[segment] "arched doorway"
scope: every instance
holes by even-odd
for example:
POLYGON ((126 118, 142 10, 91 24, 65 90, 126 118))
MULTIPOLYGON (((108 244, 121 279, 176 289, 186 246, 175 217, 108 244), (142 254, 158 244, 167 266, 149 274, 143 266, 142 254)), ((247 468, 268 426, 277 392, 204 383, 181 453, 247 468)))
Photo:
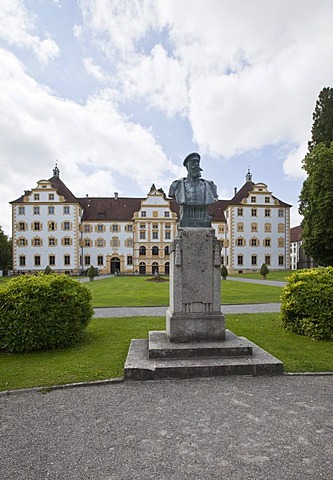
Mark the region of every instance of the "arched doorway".
POLYGON ((111 274, 115 274, 116 270, 119 272, 120 272, 120 259, 117 257, 113 257, 111 260, 111 274))
POLYGON ((146 274, 146 266, 145 262, 140 262, 139 265, 139 274, 144 275, 146 274))
POLYGON ((171 263, 167 262, 165 264, 165 274, 168 275, 169 275, 170 271, 170 264, 171 263))
POLYGON ((153 262, 152 265, 152 274, 154 275, 159 273, 159 267, 158 262, 153 262))

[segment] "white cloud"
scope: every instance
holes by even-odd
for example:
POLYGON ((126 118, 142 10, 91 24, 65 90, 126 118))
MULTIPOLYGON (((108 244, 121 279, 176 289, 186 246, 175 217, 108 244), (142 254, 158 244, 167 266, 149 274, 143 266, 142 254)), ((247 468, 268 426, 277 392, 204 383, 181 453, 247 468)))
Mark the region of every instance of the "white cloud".
POLYGON ((150 56, 142 55, 138 55, 130 58, 130 62, 123 65, 120 72, 119 79, 122 85, 122 93, 128 99, 144 99, 148 105, 159 109, 171 116, 177 113, 184 113, 188 104, 188 95, 186 81, 186 71, 177 59, 169 57, 164 48, 160 45, 156 45, 152 50, 150 56))
POLYGON ((108 80, 108 76, 103 71, 101 67, 95 64, 93 59, 90 57, 86 58, 84 58, 83 61, 86 72, 100 82, 104 83, 108 80))
POLYGON ((80 39, 82 35, 82 26, 80 25, 75 24, 73 27, 72 32, 73 30, 73 34, 75 38, 80 39))
POLYGON ((81 0, 85 23, 91 28, 103 51, 113 58, 117 50, 123 60, 119 68, 120 88, 127 99, 144 99, 147 103, 169 115, 177 113, 187 114, 193 131, 193 138, 202 152, 217 156, 229 157, 268 145, 299 145, 300 149, 294 150, 286 157, 284 170, 287 175, 301 176, 300 164, 304 143, 309 139, 312 113, 319 90, 332 83, 333 67, 331 60, 333 37, 331 22, 333 7, 331 0, 319 0, 316 4, 311 0, 271 0, 254 0, 250 2, 221 0, 171 0, 114 1, 102 2, 81 0), (158 44, 147 52, 142 51, 145 41, 151 41, 153 32, 157 37, 162 30, 168 49, 158 44))
POLYGON ((35 18, 31 12, 26 9, 23 0, 2 0, 0 8, 0 37, 10 45, 14 45, 18 47, 32 50, 42 65, 46 65, 50 59, 57 58, 60 54, 60 49, 54 40, 46 33, 46 38, 42 39, 38 36, 33 34, 35 27, 35 18))
POLYGON ((121 191, 117 186, 117 178, 124 177, 137 186, 135 192, 127 191, 128 196, 146 193, 152 183, 166 188, 172 179, 179 174, 179 168, 174 166, 166 156, 149 131, 130 121, 120 114, 113 102, 113 95, 105 90, 88 99, 84 106, 55 96, 48 89, 40 85, 25 73, 22 65, 13 54, 0 49, 0 88, 2 93, 0 103, 0 129, 1 133, 0 164, 2 178, 6 178, 6 188, 0 190, 0 222, 9 231, 9 211, 7 206, 8 199, 14 200, 26 189, 34 187, 37 179, 51 176, 54 163, 58 159, 62 178, 75 195, 82 196, 86 193, 97 196, 104 194, 112 195, 115 190, 121 191), (84 173, 85 168, 89 173, 84 173))

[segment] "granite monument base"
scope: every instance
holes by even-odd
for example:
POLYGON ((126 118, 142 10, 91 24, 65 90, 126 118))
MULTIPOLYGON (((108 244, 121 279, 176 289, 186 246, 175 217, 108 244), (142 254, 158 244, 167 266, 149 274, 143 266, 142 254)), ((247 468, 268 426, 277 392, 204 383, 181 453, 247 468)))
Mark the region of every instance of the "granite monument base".
POLYGON ((165 331, 153 331, 149 333, 149 339, 135 339, 131 342, 125 366, 125 380, 185 379, 190 378, 235 375, 249 375, 253 376, 266 375, 276 375, 283 374, 283 363, 267 352, 245 338, 237 336, 226 329, 225 341, 205 342, 196 342, 176 343, 170 342, 165 331))

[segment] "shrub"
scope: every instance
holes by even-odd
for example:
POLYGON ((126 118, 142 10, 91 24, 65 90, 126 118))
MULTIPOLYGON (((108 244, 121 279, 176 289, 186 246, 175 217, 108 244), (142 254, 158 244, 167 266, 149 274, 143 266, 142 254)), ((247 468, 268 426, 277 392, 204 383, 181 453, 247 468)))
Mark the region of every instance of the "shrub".
POLYGON ((269 270, 266 264, 264 263, 263 263, 260 270, 260 275, 264 278, 262 279, 266 279, 267 274, 268 276, 269 270))
POLYGON ((226 279, 228 275, 228 271, 226 267, 224 266, 226 265, 222 265, 221 270, 221 275, 223 279, 226 279))
POLYGON ((283 290, 282 297, 282 304, 281 309, 283 326, 292 332, 308 336, 314 339, 333 339, 333 267, 319 268, 309 269, 295 272, 288 277, 287 283, 283 290))
POLYGON ((88 289, 79 282, 64 275, 48 274, 40 274, 32 276, 25 275, 11 280, 0 287, 0 349, 13 353, 17 353, 62 348, 71 345, 81 337, 92 316, 91 295, 88 289))
POLYGON ((51 274, 52 272, 52 270, 50 266, 49 265, 45 268, 44 273, 47 274, 51 274))
POLYGON ((87 274, 89 278, 91 281, 95 279, 94 278, 97 274, 95 267, 92 265, 91 265, 88 270, 87 274))

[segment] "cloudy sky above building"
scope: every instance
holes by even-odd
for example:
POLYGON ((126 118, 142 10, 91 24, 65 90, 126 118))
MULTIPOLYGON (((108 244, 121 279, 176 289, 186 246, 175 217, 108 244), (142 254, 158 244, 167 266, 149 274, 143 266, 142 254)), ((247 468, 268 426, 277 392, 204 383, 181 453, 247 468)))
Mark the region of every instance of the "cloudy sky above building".
POLYGON ((198 151, 202 158, 203 176, 217 183, 220 198, 231 198, 235 187, 242 187, 249 166, 254 181, 266 183, 275 196, 292 205, 292 225, 298 225, 297 203, 304 176, 301 165, 310 136, 314 106, 320 90, 333 84, 333 2, 328 0, 1 0, 0 17, 0 223, 7 234, 11 234, 11 210, 8 203, 36 185, 37 180, 51 177, 56 160, 65 184, 76 196, 112 196, 116 190, 120 196, 145 196, 153 182, 167 192, 170 182, 186 173, 181 161, 189 152, 198 151))

